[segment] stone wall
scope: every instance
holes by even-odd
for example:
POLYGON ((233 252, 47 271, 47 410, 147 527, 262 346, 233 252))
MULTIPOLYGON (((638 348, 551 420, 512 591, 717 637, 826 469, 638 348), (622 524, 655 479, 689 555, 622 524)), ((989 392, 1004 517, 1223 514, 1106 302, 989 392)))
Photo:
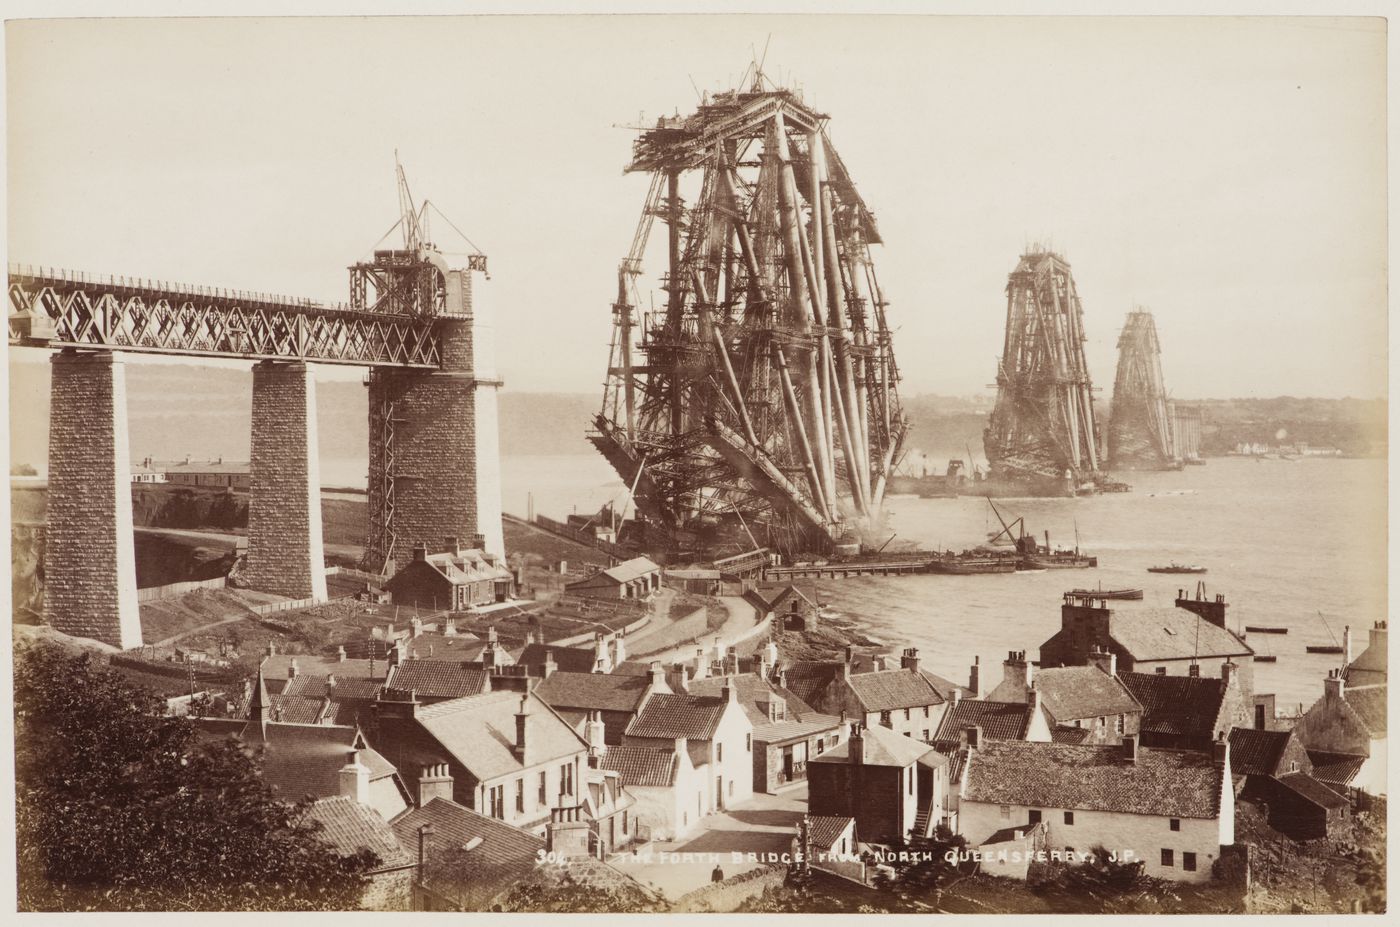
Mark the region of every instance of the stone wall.
POLYGON ((141 645, 141 634, 135 570, 124 366, 114 355, 64 352, 51 358, 52 390, 51 395, 46 545, 44 558, 46 623, 67 634, 96 639, 125 649, 141 645))
POLYGON ((251 588, 301 598, 326 599, 322 532, 319 462, 317 447, 314 378, 306 364, 264 360, 253 367, 253 389, 248 558, 240 580, 251 588))

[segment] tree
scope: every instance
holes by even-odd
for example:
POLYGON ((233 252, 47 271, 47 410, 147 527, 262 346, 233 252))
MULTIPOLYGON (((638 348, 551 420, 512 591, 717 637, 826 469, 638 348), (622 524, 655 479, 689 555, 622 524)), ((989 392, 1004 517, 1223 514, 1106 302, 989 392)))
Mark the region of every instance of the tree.
POLYGON ((21 910, 343 910, 357 907, 367 872, 379 860, 367 851, 345 859, 318 836, 320 825, 306 815, 307 805, 277 801, 261 781, 256 762, 234 741, 202 743, 189 719, 163 716, 160 699, 84 656, 70 656, 52 646, 40 645, 17 657, 15 675, 18 890, 21 910))

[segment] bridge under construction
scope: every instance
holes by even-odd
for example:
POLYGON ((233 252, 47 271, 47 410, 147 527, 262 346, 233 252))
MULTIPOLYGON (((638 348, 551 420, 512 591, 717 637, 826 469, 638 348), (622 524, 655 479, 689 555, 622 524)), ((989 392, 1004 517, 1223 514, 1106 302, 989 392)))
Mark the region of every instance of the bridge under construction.
POLYGON ((1084 352, 1083 310, 1068 260, 1048 249, 1033 248, 1024 253, 1008 278, 1005 341, 996 376, 997 399, 983 438, 990 469, 983 491, 995 495, 1074 495, 1119 488, 1104 472, 1093 399, 1093 387, 1084 352))
POLYGON ((1139 307, 1128 314, 1118 341, 1119 354, 1108 433, 1109 464, 1115 469, 1135 469, 1154 470, 1177 469, 1183 466, 1176 436, 1174 418, 1163 381, 1158 335, 1152 313, 1139 307))
POLYGON ((879 529, 887 480, 906 433, 885 301, 870 253, 881 233, 827 133, 828 117, 807 106, 796 93, 769 85, 760 74, 747 89, 711 95, 690 115, 663 118, 638 136, 627 172, 647 172, 652 179, 629 252, 618 269, 612 340, 602 404, 589 438, 630 487, 638 511, 632 539, 654 552, 711 557, 761 546, 784 552, 851 550, 879 529), (665 255, 651 275, 659 294, 643 299, 637 283, 648 274, 646 247, 656 218, 666 226, 665 255))

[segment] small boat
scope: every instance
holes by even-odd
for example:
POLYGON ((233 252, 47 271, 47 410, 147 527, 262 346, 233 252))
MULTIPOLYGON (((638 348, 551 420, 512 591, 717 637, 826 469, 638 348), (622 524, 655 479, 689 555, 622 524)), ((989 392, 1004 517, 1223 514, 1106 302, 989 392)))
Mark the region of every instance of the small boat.
POLYGON ((1174 562, 1168 566, 1153 566, 1147 568, 1147 572, 1161 574, 1205 574, 1208 568, 1190 565, 1181 565, 1174 562))
POLYGON ((1079 597, 1089 597, 1118 600, 1142 600, 1145 592, 1141 589, 1127 589, 1105 590, 1101 589, 1093 590, 1075 588, 1067 594, 1079 597))
POLYGON ((1253 659, 1256 663, 1262 662, 1265 663, 1272 663, 1277 662, 1277 655, 1272 655, 1256 654, 1253 659))
POLYGON ((1309 645, 1305 647, 1308 653, 1328 654, 1339 654, 1343 653, 1343 647, 1334 645, 1309 645))
POLYGON ((1285 627, 1253 626, 1245 625, 1245 631, 1249 633, 1270 634, 1287 634, 1289 629, 1285 627))

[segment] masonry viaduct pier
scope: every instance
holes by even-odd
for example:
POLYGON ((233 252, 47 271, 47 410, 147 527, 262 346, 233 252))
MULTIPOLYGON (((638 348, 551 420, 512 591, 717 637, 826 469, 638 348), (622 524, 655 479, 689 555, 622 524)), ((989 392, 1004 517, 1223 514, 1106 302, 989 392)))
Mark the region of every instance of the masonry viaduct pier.
POLYGON ((254 293, 15 266, 9 268, 9 344, 53 350, 45 569, 45 620, 59 631, 127 648, 142 644, 136 585, 123 355, 148 353, 254 360, 248 554, 240 580, 249 587, 299 598, 326 597, 312 364, 350 364, 369 368, 369 519, 365 568, 388 574, 409 559, 415 542, 437 548, 450 536, 469 540, 503 558, 495 375, 490 318, 472 299, 472 272, 486 272, 486 257, 472 254, 466 267, 453 268, 431 244, 418 241, 410 212, 405 248, 374 252, 374 260, 350 266, 351 303, 332 305, 254 293))

